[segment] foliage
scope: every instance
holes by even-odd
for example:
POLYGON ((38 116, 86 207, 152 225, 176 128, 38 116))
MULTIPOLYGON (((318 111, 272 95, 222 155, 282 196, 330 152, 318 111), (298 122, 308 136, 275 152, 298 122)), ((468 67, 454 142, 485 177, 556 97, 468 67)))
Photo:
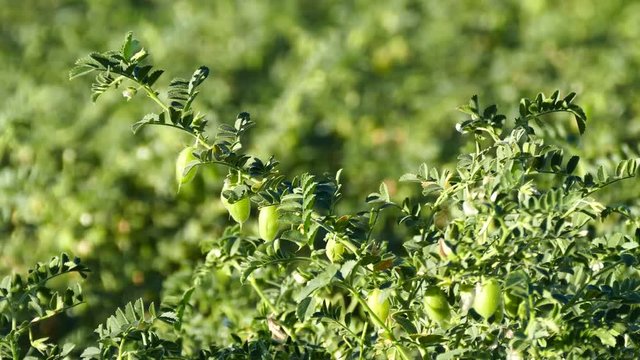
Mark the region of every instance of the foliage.
MULTIPOLYGON (((313 173, 320 180, 324 171, 334 174, 341 168, 342 198, 336 205, 336 212, 349 215, 363 209, 361 199, 384 181, 391 199, 413 198, 412 205, 428 200, 414 195, 421 187, 396 181, 398 176, 424 161, 432 168, 454 170, 458 154, 474 152, 474 143, 457 134, 455 106, 476 92, 484 102, 503 104, 499 109, 507 116, 506 127, 512 128, 520 97, 533 97, 538 89, 576 91, 590 122, 583 136, 563 114, 545 116, 545 127, 535 127, 537 135, 565 150, 564 162, 579 154, 575 175, 597 174, 600 166, 612 170, 619 161, 636 157, 638 138, 638 106, 640 13, 637 3, 626 1, 545 1, 416 2, 412 0, 321 2, 280 1, 276 4, 251 1, 141 1, 23 0, 0 8, 0 77, 5 85, 0 87, 0 274, 26 274, 28 267, 63 251, 78 255, 93 272, 82 288, 87 304, 37 324, 39 334, 58 344, 75 343, 74 359, 88 346, 96 346, 94 329, 118 308, 141 297, 146 305, 180 297, 191 286, 192 274, 200 284, 185 312, 193 326, 185 326, 184 344, 233 343, 231 333, 248 334, 259 298, 248 282, 238 287, 239 274, 227 268, 212 268, 215 251, 206 262, 199 250, 234 232, 223 233, 229 219, 219 199, 224 170, 217 166, 199 166, 197 176, 177 194, 173 174, 176 153, 193 143, 191 135, 150 127, 130 136, 130 123, 160 109, 140 92, 127 102, 120 101, 127 84, 101 95, 97 102, 87 101, 88 78, 65 83, 65 74, 77 57, 96 49, 120 48, 122 34, 131 29, 143 39, 153 64, 188 80, 197 64, 206 64, 212 70, 194 104, 207 117, 209 135, 240 110, 250 110, 256 125, 242 136, 243 153, 255 154, 264 160, 275 154, 281 174, 313 173)), ((408 227, 395 225, 396 209, 381 211, 374 234, 394 253, 403 254, 402 244, 413 235, 408 227)), ((599 202, 637 214, 638 178, 593 193, 599 202)), ((588 224, 590 234, 634 233, 615 213, 603 220, 588 224)), ((251 219, 243 225, 243 234, 257 233, 255 202, 251 219)), ((74 286, 75 276, 55 279, 56 290, 74 286)), ((165 90, 171 78, 160 78, 157 87, 165 90)))
MULTIPOLYGON (((414 197, 414 187, 396 182, 398 176, 424 160, 430 167, 453 169, 459 152, 471 152, 473 145, 455 133, 455 106, 475 92, 485 101, 512 105, 542 89, 577 90, 586 113, 593 120, 582 138, 563 117, 551 117, 542 130, 547 142, 559 137, 566 150, 581 156, 577 171, 596 173, 598 166, 636 156, 638 137, 639 32, 638 3, 626 1, 543 1, 418 2, 411 0, 320 2, 279 1, 277 5, 259 1, 79 0, 22 0, 0 8, 0 79, 0 252, 0 274, 25 273, 32 264, 64 251, 81 257, 94 274, 82 287, 88 307, 76 307, 66 315, 52 318, 40 326, 44 336, 85 347, 92 345, 91 331, 116 308, 140 298, 158 305, 163 297, 181 295, 195 267, 206 267, 198 243, 220 239, 228 222, 224 207, 218 199, 224 173, 211 166, 199 167, 197 176, 177 195, 172 173, 177 152, 193 143, 189 133, 142 129, 135 138, 129 135, 130 121, 159 110, 154 102, 144 102, 144 90, 124 103, 120 91, 104 92, 96 103, 87 100, 85 81, 65 82, 64 78, 74 59, 95 49, 119 48, 123 34, 130 29, 144 38, 154 64, 188 80, 195 64, 206 64, 212 70, 194 104, 207 116, 209 133, 242 109, 250 110, 257 125, 243 135, 243 150, 264 159, 274 154, 282 174, 341 172, 342 199, 337 205, 339 213, 354 213, 361 209, 361 198, 384 181, 392 198, 414 197)), ((197 291, 193 296, 201 301, 199 322, 214 329, 188 336, 206 343, 231 340, 230 324, 237 328, 250 328, 257 297, 248 286, 236 287, 236 273, 220 268, 214 277, 203 277, 207 291, 197 291), (239 300, 231 306, 224 304, 228 296, 239 300)), ((633 208, 640 181, 630 180, 596 194, 601 201, 633 208)), ((410 230, 395 227, 393 211, 381 212, 377 230, 392 251, 399 251, 410 230)), ((518 112, 517 105, 501 108, 511 120, 518 112)), ((597 229, 610 231, 615 221, 591 224, 597 229)), ((255 215, 244 226, 248 232, 256 228, 255 215)), ((157 84, 164 90, 170 79, 160 79, 157 84)))
MULTIPOLYGON (((610 356, 638 358, 640 284, 637 249, 640 241, 640 226, 635 206, 617 206, 596 198, 601 191, 637 175, 638 158, 625 159, 601 166, 594 172, 583 170, 578 155, 569 156, 562 139, 546 131, 553 112, 574 116, 578 136, 586 130, 587 114, 574 102, 575 93, 561 97, 559 92, 521 100, 519 114, 511 125, 494 104, 482 109, 477 96, 460 109, 469 116, 455 127, 474 146, 460 154, 454 170, 421 165, 418 172, 403 175, 399 181, 418 184, 423 194, 395 202, 385 182, 367 198, 367 207, 362 211, 342 212, 338 206, 343 196, 341 174, 287 176, 272 157, 266 161, 245 152, 244 137, 254 123, 246 111, 239 114, 233 126, 222 124, 214 138, 207 137, 205 116, 193 111, 193 99, 210 71, 205 67, 197 68, 190 80, 171 80, 165 102, 156 84, 162 73, 144 62, 148 54, 129 33, 120 50, 94 54, 79 60, 70 77, 97 73, 92 90, 94 100, 108 90, 126 84, 125 98, 142 92, 160 108, 133 126, 135 132, 142 126, 170 127, 192 134, 195 159, 184 169, 226 166, 228 170, 221 198, 229 207, 247 198, 255 205, 276 205, 281 230, 272 242, 260 239, 252 228, 229 226, 220 238, 201 241, 205 262, 172 288, 158 316, 154 305, 145 306, 141 300, 126 305, 96 329, 99 345, 85 349, 83 359, 119 358, 204 358, 231 359, 256 356, 276 358, 432 358, 436 359, 521 358, 597 358, 610 356), (247 284, 260 301, 248 328, 229 323, 230 340, 215 336, 206 322, 208 282, 222 275, 235 284, 247 284), (379 221, 387 216, 396 218, 398 226, 391 230, 409 234, 395 250, 385 239, 379 221), (446 310, 446 320, 433 318, 424 298, 438 293, 437 308, 446 310), (335 256, 335 245, 343 246, 339 256, 335 256)), ((41 341, 40 348, 52 349, 51 358, 63 358, 69 351, 41 341)), ((8 337, 14 355, 35 351, 18 349, 20 333, 8 337)), ((232 304, 241 298, 231 294, 215 305, 232 304)), ((16 312, 9 311, 6 320, 15 324, 16 312)))
POLYGON ((54 257, 48 263, 39 263, 30 270, 25 280, 19 275, 5 276, 0 284, 0 350, 0 358, 6 358, 21 359, 26 355, 20 339, 28 333, 31 356, 38 353, 45 359, 62 359, 73 350, 74 345, 66 344, 62 347, 49 343, 47 337, 39 338, 34 338, 34 329, 40 323, 57 315, 61 314, 83 302, 81 287, 77 285, 61 291, 53 290, 49 282, 57 277, 76 273, 85 279, 89 270, 76 258, 71 260, 68 255, 64 254, 54 257))

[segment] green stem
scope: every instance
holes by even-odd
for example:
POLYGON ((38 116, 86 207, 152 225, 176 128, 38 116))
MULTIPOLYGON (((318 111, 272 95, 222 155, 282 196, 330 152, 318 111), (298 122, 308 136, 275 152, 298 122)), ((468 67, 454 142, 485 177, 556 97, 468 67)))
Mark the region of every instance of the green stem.
MULTIPOLYGON (((547 110, 533 114, 529 114, 525 116, 525 119, 530 120, 530 119, 534 119, 538 117, 554 113, 566 112, 570 113, 575 114, 573 111, 566 109, 556 109, 552 110, 547 110)), ((521 117, 517 119, 522 119, 521 117)))
POLYGON ((634 175, 621 177, 608 181, 598 184, 598 188, 593 189, 588 192, 587 192, 586 196, 592 195, 594 193, 602 189, 619 181, 621 181, 635 177, 635 173, 634 175))
POLYGON ((155 122, 150 124, 150 125, 157 126, 163 126, 173 128, 187 133, 193 136, 194 136, 194 133, 185 128, 169 123, 164 123, 155 122))
POLYGON ((364 351, 364 341, 368 327, 368 322, 364 322, 364 326, 362 332, 360 342, 361 347, 359 359, 363 359, 364 351))
POLYGON ((529 305, 529 317, 527 325, 525 329, 525 334, 529 339, 533 339, 533 331, 535 328, 535 312, 533 299, 531 295, 530 294, 526 300, 528 301, 529 305))
POLYGON ((367 234, 366 240, 368 241, 370 239, 373 232, 375 226, 378 220, 379 216, 380 210, 376 210, 378 211, 375 211, 375 216, 374 218, 367 234))
POLYGON ((487 128, 482 127, 478 127, 477 130, 480 130, 486 132, 491 137, 495 144, 501 141, 495 134, 495 133, 487 128))
POLYGON ((196 137, 196 142, 203 146, 204 147, 210 150, 214 147, 213 146, 208 144, 199 132, 197 135, 193 135, 196 137))
POLYGON ((121 341, 119 345, 118 350, 117 360, 121 360, 122 358, 122 354, 124 347, 126 336, 127 335, 123 334, 122 337, 121 341))
POLYGON ((425 280, 423 279, 425 278, 416 278, 411 280, 412 281, 416 279, 419 279, 419 283, 418 284, 412 292, 412 294, 407 298, 410 299, 415 299, 418 291, 422 288, 422 285, 425 280))
MULTIPOLYGON (((349 333, 353 337, 358 341, 362 349, 364 346, 363 339, 358 337, 356 333, 355 333, 344 324, 337 320, 332 318, 327 317, 328 320, 331 321, 339 326, 349 333)), ((348 347, 352 347, 351 343, 346 339, 342 339, 350 346, 348 347)))
MULTIPOLYGON (((38 289, 44 286, 48 281, 53 279, 57 277, 76 272, 81 273, 76 269, 72 269, 70 270, 51 275, 48 276, 40 281, 36 284, 34 285, 30 285, 26 290, 21 296, 16 303, 22 303, 29 295, 33 293, 35 289, 38 289)), ((12 319, 15 320, 15 318, 12 319)))
POLYGON ((254 277, 253 276, 249 276, 249 282, 258 295, 267 305, 272 313, 276 314, 278 312, 274 305, 269 300, 264 292, 257 283, 254 277))
POLYGON ((17 327, 16 314, 11 303, 9 304, 10 308, 11 324, 11 329, 12 329, 9 335, 10 336, 9 345, 10 343, 10 348, 13 360, 19 360, 19 356, 17 347, 17 343, 16 334, 19 334, 17 327))
POLYGON ((163 110, 165 112, 169 113, 169 107, 160 100, 157 95, 155 91, 147 85, 143 85, 143 89, 147 94, 149 98, 150 98, 160 106, 163 110))
POLYGON ((286 263, 294 261, 307 262, 313 262, 313 260, 309 258, 305 257, 289 257, 291 258, 277 259, 262 263, 265 265, 271 265, 275 264, 286 263))
MULTIPOLYGON (((267 305, 270 310, 273 314, 277 314, 278 311, 268 298, 262 289, 257 283, 253 276, 249 276, 248 280, 251 285, 258 295, 267 305)), ((291 338, 293 341, 297 341, 296 337, 293 331, 281 324, 280 325, 291 338)))

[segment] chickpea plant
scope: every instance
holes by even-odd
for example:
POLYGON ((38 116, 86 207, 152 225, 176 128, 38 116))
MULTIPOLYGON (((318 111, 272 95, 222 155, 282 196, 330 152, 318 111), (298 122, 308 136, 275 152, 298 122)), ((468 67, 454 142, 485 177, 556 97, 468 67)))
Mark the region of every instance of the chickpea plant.
MULTIPOLYGON (((460 359, 639 358, 640 283, 638 253, 640 234, 636 204, 617 205, 600 202, 597 192, 638 174, 636 157, 592 170, 588 164, 580 166, 580 157, 566 155, 563 140, 544 131, 555 113, 573 116, 578 134, 585 132, 587 118, 581 107, 574 103, 575 93, 562 97, 558 92, 520 101, 518 115, 509 127, 495 105, 481 109, 477 96, 460 109, 469 116, 456 127, 474 147, 460 154, 455 169, 438 169, 422 164, 416 173, 403 175, 400 180, 421 190, 421 195, 399 201, 391 198, 385 184, 366 198, 366 208, 353 214, 337 213, 342 187, 340 172, 331 176, 306 173, 290 177, 280 173, 275 158, 265 160, 243 153, 242 138, 254 123, 247 112, 240 113, 233 124, 220 124, 216 136, 207 135, 205 116, 194 109, 194 102, 210 72, 202 65, 189 79, 172 79, 164 97, 155 85, 163 73, 145 62, 149 53, 128 33, 120 50, 92 54, 77 61, 70 78, 97 72, 92 89, 94 102, 103 92, 125 86, 124 97, 146 95, 159 107, 133 125, 133 132, 154 124, 192 134, 193 145, 182 150, 176 160, 176 183, 184 188, 200 166, 221 166, 229 170, 219 197, 233 222, 217 241, 204 243, 203 261, 183 295, 156 307, 139 301, 120 309, 97 329, 96 346, 84 350, 81 358, 226 359, 262 358, 285 359, 460 359), (185 341, 191 324, 186 309, 193 306, 193 294, 202 290, 200 279, 223 267, 232 269, 260 300, 254 318, 254 328, 229 342, 209 344, 185 341), (375 226, 384 212, 410 233, 399 250, 392 251, 375 226), (250 220, 252 207, 258 209, 258 235, 241 225, 250 220)), ((46 350, 46 339, 26 346, 16 325, 15 297, 8 296, 16 281, 5 280, 0 288, 0 334, 10 333, 0 341, 0 358, 64 358, 66 352, 46 350)))

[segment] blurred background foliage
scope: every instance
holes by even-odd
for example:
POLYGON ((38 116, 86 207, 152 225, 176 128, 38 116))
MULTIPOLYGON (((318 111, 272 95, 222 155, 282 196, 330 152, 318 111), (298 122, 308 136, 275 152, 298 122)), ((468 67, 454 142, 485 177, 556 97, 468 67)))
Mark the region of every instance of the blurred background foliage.
MULTIPOLYGON (((600 1, 493 0, 473 1, 321 1, 39 0, 6 1, 0 9, 0 274, 24 270, 31 264, 65 250, 83 258, 94 272, 85 284, 88 304, 64 319, 54 319, 43 332, 84 342, 94 327, 118 306, 138 297, 158 301, 162 295, 177 294, 188 286, 195 263, 203 262, 199 242, 217 237, 228 222, 218 198, 224 169, 202 169, 194 182, 177 194, 173 171, 176 154, 192 140, 172 131, 151 127, 133 137, 129 126, 154 108, 142 95, 126 103, 116 92, 106 93, 96 104, 90 102, 88 77, 70 83, 66 77, 75 59, 90 52, 117 48, 129 29, 149 49, 156 65, 167 70, 163 85, 172 77, 188 77, 197 66, 206 65, 213 71, 198 102, 207 113, 212 134, 220 122, 233 120, 239 111, 249 111, 257 124, 247 140, 249 152, 264 158, 275 154, 285 174, 334 172, 344 167, 345 194, 344 211, 363 208, 363 198, 384 180, 398 198, 411 191, 394 185, 402 173, 415 170, 421 161, 433 165, 452 164, 464 144, 453 125, 464 118, 455 108, 476 93, 485 104, 496 103, 513 119, 520 97, 533 97, 539 91, 576 91, 590 119, 585 136, 574 144, 576 153, 587 160, 616 157, 624 148, 638 149, 640 127, 640 2, 620 0, 600 1)), ((216 332, 193 333, 193 341, 226 339, 226 328, 248 326, 251 310, 243 314, 238 309, 254 309, 256 301, 245 288, 239 288, 223 268, 195 294, 194 327, 216 328, 216 332), (232 297, 240 300, 230 305, 221 301, 232 297)), ((571 121, 558 118, 560 137, 576 134, 571 121)), ((637 182, 620 199, 639 193, 637 182)))

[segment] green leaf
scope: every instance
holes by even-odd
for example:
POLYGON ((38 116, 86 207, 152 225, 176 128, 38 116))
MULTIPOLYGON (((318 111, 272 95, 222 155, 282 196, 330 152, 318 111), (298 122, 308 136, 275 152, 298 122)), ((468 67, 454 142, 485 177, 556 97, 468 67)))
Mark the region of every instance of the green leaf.
POLYGON ((586 116, 582 116, 576 115, 575 118, 577 126, 579 130, 580 135, 584 134, 584 133, 586 129, 586 116))
POLYGON ((437 355, 436 360, 447 360, 459 358, 459 355, 461 355, 467 352, 468 350, 469 349, 459 348, 457 349, 451 350, 441 354, 437 355))
MULTIPOLYGON (((299 231, 297 230, 285 230, 280 236, 280 238, 284 240, 288 240, 298 244, 302 244, 306 242, 307 239, 306 236, 299 231)), ((293 222, 296 223, 300 223, 302 218, 298 217, 297 218, 297 222, 293 222)), ((291 218, 290 220, 289 218, 287 222, 291 222, 291 218)), ((287 214, 288 217, 291 214, 287 214)))
POLYGON ((351 273, 358 263, 357 261, 353 260, 348 260, 343 264, 341 269, 340 271, 343 278, 348 278, 351 273))
POLYGON ((300 322, 304 322, 308 320, 313 314, 315 310, 315 297, 307 297, 298 303, 296 311, 296 315, 300 322))
POLYGON ((615 347, 616 345, 616 338, 611 334, 609 330, 601 328, 600 328, 593 331, 593 335, 597 336, 600 340, 602 344, 611 347, 615 347))
POLYGON ((89 347, 84 350, 80 356, 84 359, 97 359, 101 358, 101 352, 99 348, 95 347, 89 347))
POLYGON ((630 266, 630 267, 637 263, 637 261, 636 257, 631 254, 627 253, 624 253, 620 255, 621 260, 626 266, 630 266))
POLYGON ((76 346, 75 344, 69 343, 65 343, 63 346, 63 348, 60 355, 63 357, 64 357, 70 354, 70 353, 76 346))
POLYGON ((389 202, 390 200, 390 198, 387 185, 385 184, 387 183, 382 182, 380 185, 379 189, 379 193, 381 197, 385 202, 389 202))
POLYGON ((576 93, 574 92, 572 92, 565 96, 566 97, 562 100, 568 104, 570 104, 576 96, 576 93))
POLYGON ((180 320, 178 316, 175 312, 163 312, 158 316, 158 320, 160 320, 169 324, 175 324, 179 322, 180 320))
POLYGON ((126 60, 127 59, 131 59, 132 56, 140 49, 138 41, 133 39, 133 34, 132 32, 128 32, 125 37, 125 40, 122 47, 122 53, 126 60))
POLYGON ((135 123, 131 127, 132 131, 135 135, 141 128, 147 125, 154 124, 161 125, 165 124, 165 117, 164 113, 159 114, 153 113, 149 113, 143 117, 143 119, 135 123))
POLYGON ((420 182, 421 180, 416 174, 406 173, 407 174, 403 174, 399 179, 400 182, 420 182))
POLYGON ((209 73, 209 68, 205 66, 200 66, 193 74, 189 82, 188 87, 188 91, 190 94, 194 94, 195 90, 196 86, 197 87, 208 77, 209 73))
POLYGON ((597 171, 596 178, 598 182, 603 183, 604 183, 608 180, 608 176, 604 168, 604 166, 600 166, 597 171))
POLYGON ((444 336, 435 334, 431 334, 429 335, 420 335, 415 337, 418 342, 423 346, 433 346, 441 343, 445 341, 445 340, 444 336))
POLYGON ((70 70, 69 75, 69 80, 72 80, 78 77, 83 76, 92 72, 96 69, 91 67, 85 66, 75 66, 70 70))
POLYGON ((395 314, 394 313, 393 318, 408 334, 416 334, 418 331, 414 325, 409 319, 404 316, 400 314, 395 314))
POLYGON ((331 281, 334 277, 340 268, 340 264, 332 264, 327 266, 327 267, 324 271, 308 282, 306 287, 302 289, 300 293, 296 297, 297 302, 301 301, 307 297, 315 291, 330 284, 331 281))
POLYGON ((505 280, 504 287, 505 291, 510 291, 511 293, 520 297, 526 297, 528 294, 528 287, 529 279, 526 273, 522 270, 517 270, 508 274, 505 280))
POLYGON ((550 165, 553 171, 560 171, 563 159, 563 155, 559 150, 558 152, 554 152, 552 156, 551 157, 550 165))
POLYGON ((577 156, 573 155, 567 163, 566 168, 566 170, 565 170, 567 174, 572 174, 576 168, 579 162, 580 158, 581 157, 577 156))
POLYGON ((629 163, 625 160, 618 163, 615 171, 616 177, 622 177, 626 175, 626 173, 628 164, 629 163))

